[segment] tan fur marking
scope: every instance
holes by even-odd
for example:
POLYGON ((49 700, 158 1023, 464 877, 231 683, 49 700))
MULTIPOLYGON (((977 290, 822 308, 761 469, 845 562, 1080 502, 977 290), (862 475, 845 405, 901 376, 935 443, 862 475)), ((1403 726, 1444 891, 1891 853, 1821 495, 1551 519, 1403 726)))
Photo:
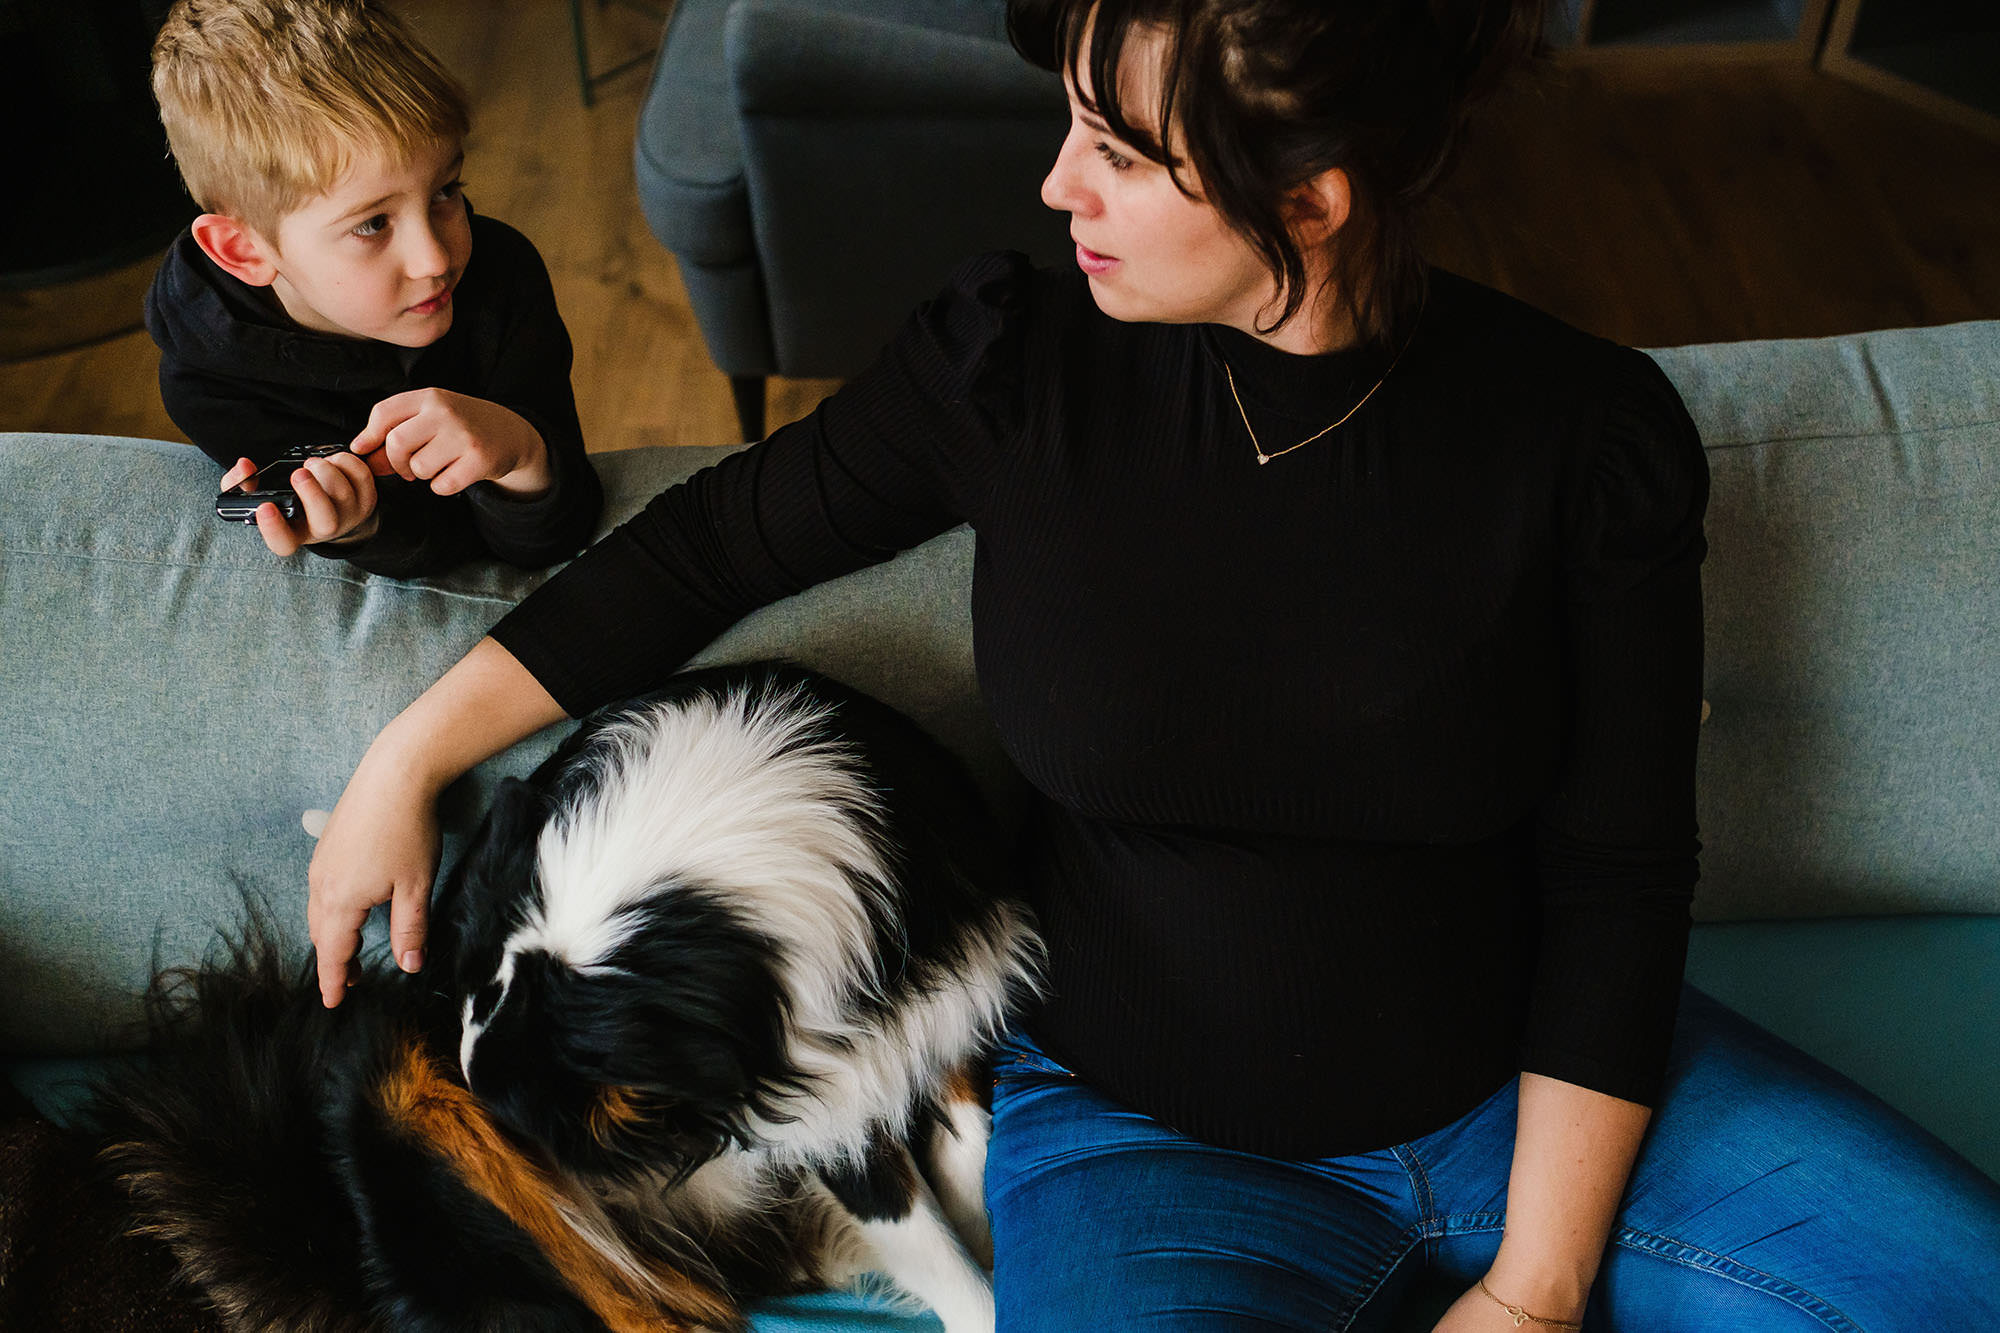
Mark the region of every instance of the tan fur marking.
POLYGON ((383 1082, 378 1101, 391 1121, 431 1153, 447 1162, 461 1180, 531 1237, 577 1294, 614 1333, 658 1333, 695 1328, 687 1319, 722 1327, 735 1327, 742 1317, 726 1297, 687 1275, 655 1263, 649 1263, 675 1309, 663 1310, 660 1302, 638 1291, 566 1223, 554 1201, 563 1188, 509 1143, 470 1093, 445 1079, 432 1059, 415 1044, 406 1047, 400 1066, 383 1082))
POLYGON ((589 1128, 592 1138, 601 1143, 608 1143, 619 1132, 645 1119, 647 1113, 636 1090, 620 1087, 605 1087, 589 1113, 589 1128))
POLYGON ((961 1065, 947 1072, 941 1086, 941 1100, 948 1105, 954 1103, 969 1103, 978 1104, 980 1100, 979 1092, 971 1076, 971 1066, 961 1065))

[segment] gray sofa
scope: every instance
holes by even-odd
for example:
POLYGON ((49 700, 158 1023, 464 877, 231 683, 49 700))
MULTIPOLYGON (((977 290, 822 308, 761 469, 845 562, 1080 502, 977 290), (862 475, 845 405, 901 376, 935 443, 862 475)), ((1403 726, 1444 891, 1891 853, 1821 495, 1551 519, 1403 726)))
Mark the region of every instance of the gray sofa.
MULTIPOLYGON (((2000 322, 1822 340, 1677 348, 1656 353, 1702 426, 1714 475, 1707 586, 1709 700, 1699 776, 1705 856, 1690 977, 1910 1114, 1990 1174, 2000 1175, 2000 322)), ((239 885, 269 896, 300 933, 308 841, 300 812, 330 806, 372 734, 538 579, 484 567, 421 583, 386 582, 313 557, 282 561, 207 510, 214 468, 187 447, 109 438, 0 435, 0 1052, 13 1079, 44 1106, 60 1109, 67 1076, 125 1042, 151 964, 197 958, 237 910, 239 885)), ((908 708, 964 753, 1004 809, 1015 787, 978 704, 971 667, 966 588, 972 537, 963 531, 753 616, 709 650, 713 660, 779 652, 821 667, 908 708)), ((690 448, 599 456, 614 519, 722 451, 690 448)), ((857 1300, 827 1297, 768 1312, 764 1330, 888 1326, 897 1321, 857 1300)), ((452 797, 449 830, 461 836, 499 773, 524 771, 554 740, 550 735, 489 763, 452 797)))
POLYGON ((1036 192, 1068 125, 1061 80, 1023 61, 1006 40, 1004 0, 676 0, 636 130, 633 160, 639 200, 652 233, 674 255, 710 357, 732 381, 744 440, 762 437, 765 376, 848 377, 864 368, 914 304, 935 292, 962 256, 994 248, 1020 248, 1047 262, 1070 255, 1067 218, 1042 206, 1036 192))

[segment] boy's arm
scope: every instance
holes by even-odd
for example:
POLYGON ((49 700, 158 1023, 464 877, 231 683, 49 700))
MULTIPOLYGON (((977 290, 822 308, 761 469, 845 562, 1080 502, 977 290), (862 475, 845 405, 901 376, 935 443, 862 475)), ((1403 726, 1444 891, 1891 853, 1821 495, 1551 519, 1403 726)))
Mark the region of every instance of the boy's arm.
MULTIPOLYGON (((307 400, 281 401, 257 391, 254 385, 188 369, 171 356, 162 356, 159 373, 162 401, 171 420, 225 470, 246 456, 262 466, 295 445, 344 442, 354 431, 331 413, 316 415, 307 400)), ((368 572, 404 579, 482 555, 484 548, 469 507, 388 477, 378 478, 375 534, 364 542, 307 546, 318 556, 347 561, 368 572)))
POLYGON ((511 229, 494 223, 480 236, 481 258, 493 262, 495 281, 489 291, 498 306, 487 344, 481 395, 519 415, 539 433, 546 449, 552 484, 541 496, 524 499, 509 496, 493 485, 478 484, 466 491, 480 535, 495 556, 524 567, 540 567, 575 554, 591 536, 602 508, 602 490, 586 454, 570 379, 574 349, 557 307, 547 268, 530 241, 511 229))

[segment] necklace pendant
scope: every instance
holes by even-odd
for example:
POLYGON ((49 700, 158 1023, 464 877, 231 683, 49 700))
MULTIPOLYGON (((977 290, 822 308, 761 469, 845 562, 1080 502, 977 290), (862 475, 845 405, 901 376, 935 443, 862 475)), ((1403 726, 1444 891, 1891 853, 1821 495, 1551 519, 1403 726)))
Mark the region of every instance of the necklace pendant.
POLYGON ((1271 461, 1272 455, 1265 454, 1260 451, 1257 456, 1257 460, 1260 466, 1267 464, 1271 461))

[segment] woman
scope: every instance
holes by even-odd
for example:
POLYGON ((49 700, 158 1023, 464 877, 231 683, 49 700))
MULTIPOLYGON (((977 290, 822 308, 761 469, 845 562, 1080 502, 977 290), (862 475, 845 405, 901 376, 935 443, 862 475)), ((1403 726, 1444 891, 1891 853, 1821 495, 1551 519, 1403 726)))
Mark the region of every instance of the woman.
POLYGON ((1442 172, 1472 102, 1534 42, 1535 4, 1287 0, 1015 0, 1016 43, 1066 76, 1073 123, 1042 194, 1071 217, 1078 271, 1045 274, 1008 255, 969 263, 866 372, 804 421, 668 493, 523 605, 376 740, 339 803, 313 863, 311 921, 327 1003, 337 1003, 368 907, 391 899, 393 948, 418 967, 439 791, 455 775, 537 728, 639 688, 749 610, 970 521, 979 534, 973 606, 982 689, 1009 753, 1041 797, 1023 850, 1051 952, 1052 998, 1001 1051, 988 1182, 1003 1329, 1378 1328, 1413 1275, 1432 1267, 1465 1288, 1439 1330, 1594 1326, 1634 1329, 1971 1328, 1993 1319, 2000 1190, 1884 1109, 1680 985, 1696 855, 1692 772, 1700 696, 1700 568, 1707 475, 1693 426, 1655 365, 1417 260, 1410 211, 1442 172))

